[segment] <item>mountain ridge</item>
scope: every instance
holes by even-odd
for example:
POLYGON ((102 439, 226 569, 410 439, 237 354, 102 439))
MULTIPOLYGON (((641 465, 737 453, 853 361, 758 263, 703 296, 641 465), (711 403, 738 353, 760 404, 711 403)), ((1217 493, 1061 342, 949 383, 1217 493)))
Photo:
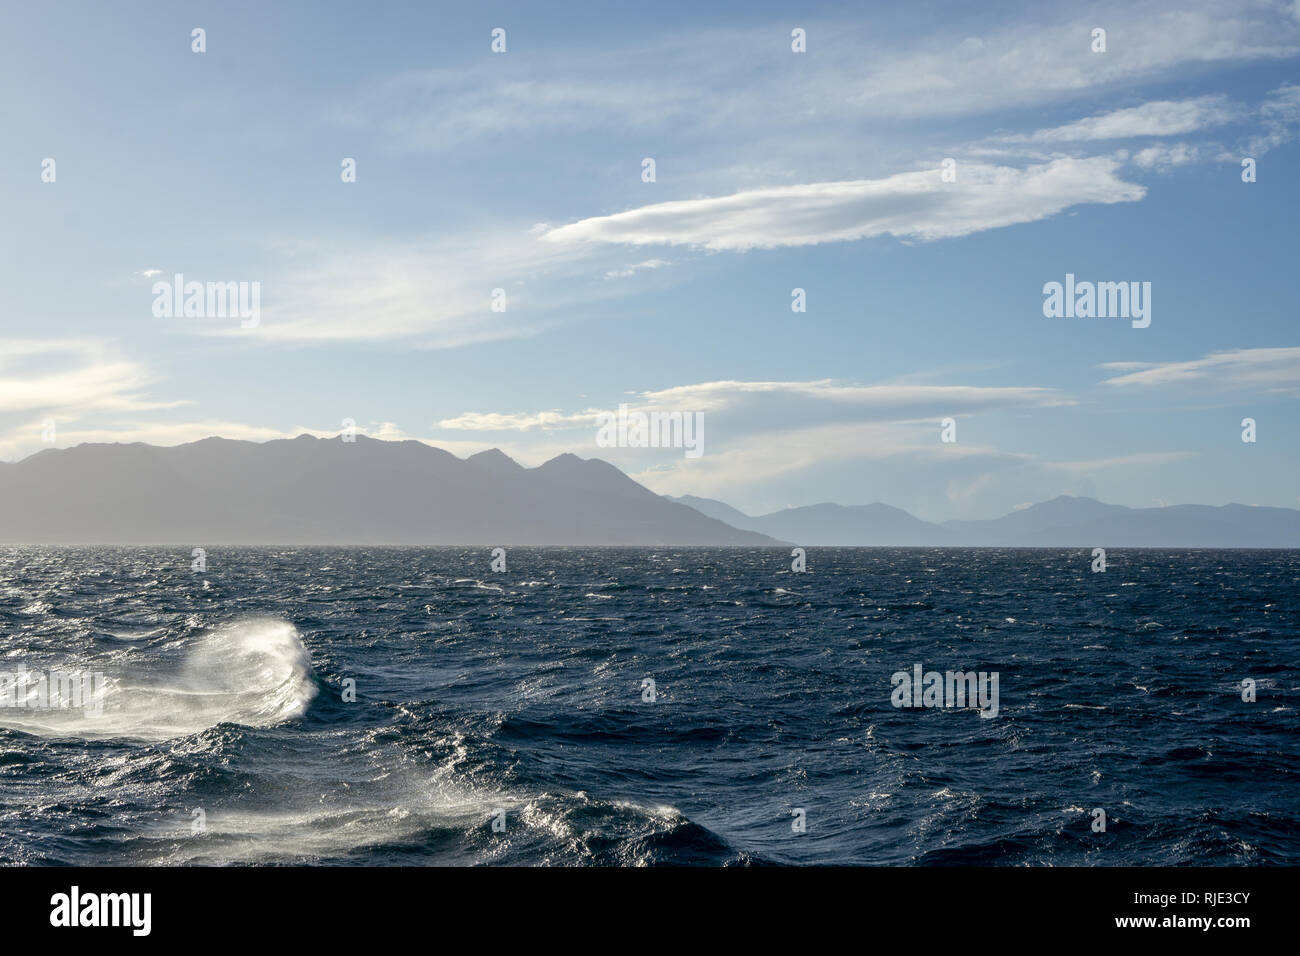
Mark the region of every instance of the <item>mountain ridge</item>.
POLYGON ((655 494, 604 461, 565 454, 528 469, 496 449, 464 459, 421 441, 389 442, 358 435, 353 441, 302 435, 263 443, 214 437, 166 448, 139 443, 88 443, 65 449, 46 449, 0 470, 0 541, 13 544, 484 545, 633 545, 734 546, 779 544, 764 535, 737 529, 655 494))
POLYGON ((1235 504, 1221 506, 1179 505, 1143 509, 1104 503, 1092 498, 1062 495, 992 519, 926 522, 892 506, 879 503, 851 506, 826 503, 793 508, 753 517, 719 500, 686 495, 674 499, 736 526, 809 546, 1093 547, 1244 548, 1300 548, 1300 510, 1235 504))
POLYGON ((927 522, 889 504, 842 505, 828 501, 753 517, 715 498, 658 495, 604 460, 563 453, 529 469, 495 448, 462 459, 444 449, 416 440, 386 441, 359 435, 352 441, 306 435, 263 442, 212 437, 174 446, 100 442, 37 452, 18 462, 0 462, 0 544, 123 544, 699 546, 788 546, 1300 548, 1300 510, 1235 504, 1133 508, 1065 494, 991 519, 927 522))

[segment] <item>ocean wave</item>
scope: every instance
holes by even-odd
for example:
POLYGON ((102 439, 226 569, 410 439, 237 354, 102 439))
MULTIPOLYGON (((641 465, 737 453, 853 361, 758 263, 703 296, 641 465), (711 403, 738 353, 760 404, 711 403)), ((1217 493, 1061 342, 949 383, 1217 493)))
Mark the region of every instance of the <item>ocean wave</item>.
POLYGON ((105 674, 97 689, 91 680, 90 692, 78 707, 0 706, 0 727, 42 736, 91 739, 116 738, 163 740, 192 734, 221 723, 268 726, 301 716, 316 693, 308 654, 294 625, 279 619, 246 619, 202 632, 187 640, 186 656, 176 672, 156 674, 140 682, 111 673, 122 668, 110 658, 87 656, 60 664, 61 673, 105 674))

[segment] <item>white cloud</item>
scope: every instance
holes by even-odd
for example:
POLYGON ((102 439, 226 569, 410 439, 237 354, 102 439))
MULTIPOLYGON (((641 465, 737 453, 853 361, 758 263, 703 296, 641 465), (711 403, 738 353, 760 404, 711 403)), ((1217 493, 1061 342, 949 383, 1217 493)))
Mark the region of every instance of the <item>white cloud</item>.
POLYGON ((1201 151, 1198 147, 1183 143, 1169 145, 1161 145, 1148 147, 1136 152, 1133 157, 1134 163, 1142 168, 1162 171, 1196 161, 1201 156, 1201 151))
POLYGON ((991 448, 970 443, 944 444, 938 440, 938 426, 880 422, 846 424, 824 424, 751 434, 724 447, 708 446, 707 454, 695 459, 667 455, 662 463, 634 471, 635 463, 645 456, 624 455, 623 464, 633 478, 661 494, 719 496, 730 503, 751 490, 779 480, 820 471, 846 462, 899 460, 909 468, 931 470, 944 461, 1013 457, 991 448))
POLYGON ((1179 451, 1169 452, 1148 452, 1079 461, 1043 462, 1043 467, 1050 470, 1078 474, 1084 474, 1107 469, 1136 466, 1146 467, 1176 462, 1196 457, 1195 453, 1179 451))
POLYGON ((351 129, 373 128, 400 150, 444 152, 480 140, 487 142, 553 130, 671 130, 676 135, 697 139, 726 128, 733 140, 774 140, 796 128, 815 132, 839 121, 967 116, 1056 101, 1084 101, 1107 89, 1158 79, 1195 64, 1234 63, 1289 57, 1300 53, 1300 32, 1294 19, 1273 4, 1244 4, 1230 0, 1187 0, 1170 6, 1119 4, 1093 6, 1084 18, 1051 9, 1036 23, 1019 11, 1014 21, 999 22, 991 12, 983 36, 969 36, 969 22, 945 32, 942 22, 927 18, 923 38, 902 44, 875 24, 830 21, 808 21, 809 54, 795 57, 789 53, 789 26, 765 22, 753 28, 675 30, 621 44, 614 35, 600 48, 529 50, 526 59, 483 57, 479 62, 404 72, 362 91, 353 103, 336 110, 328 119, 351 129), (1105 22, 1110 45, 1105 55, 1091 52, 1091 29, 1105 22))
POLYGON ((853 461, 914 460, 916 467, 968 459, 997 460, 1016 457, 976 443, 947 444, 940 442, 940 420, 948 415, 959 417, 1006 409, 1024 409, 1073 404, 1073 400, 1050 388, 905 385, 855 385, 826 380, 806 381, 715 381, 641 392, 626 398, 630 411, 704 413, 703 457, 686 460, 679 450, 605 448, 596 446, 596 408, 570 414, 558 411, 518 413, 468 413, 439 423, 440 427, 481 432, 504 430, 549 437, 506 450, 518 460, 539 460, 567 450, 608 460, 659 493, 719 494, 729 498, 736 488, 752 488, 785 477, 803 474, 853 461), (563 438, 549 436, 567 429, 563 438))
POLYGON ((899 174, 882 179, 765 188, 719 198, 663 203, 537 232, 523 229, 468 236, 370 244, 359 249, 354 241, 321 239, 273 244, 268 251, 259 326, 246 330, 233 323, 199 323, 189 326, 195 333, 253 342, 327 342, 409 340, 421 347, 444 348, 528 336, 571 319, 580 306, 590 306, 635 288, 602 280, 670 266, 668 259, 656 257, 611 269, 620 256, 615 244, 679 244, 732 250, 850 240, 887 234, 906 239, 939 239, 1045 218, 1075 204, 1126 202, 1142 199, 1146 188, 1119 180, 1115 158, 1064 159, 1023 169, 968 163, 960 167, 957 183, 943 183, 937 169, 899 174), (505 291, 506 311, 491 309, 494 288, 505 291))
POLYGON ((392 422, 371 423, 369 428, 364 430, 364 434, 376 439, 390 441, 402 440, 407 437, 402 429, 392 422))
POLYGON ((53 340, 11 339, 0 341, 0 412, 44 413, 54 416, 78 416, 93 411, 139 410, 173 407, 181 402, 162 403, 149 400, 142 393, 155 379, 140 363, 120 357, 109 344, 92 340, 53 340), (14 366, 21 359, 25 369, 19 373, 14 366))
POLYGON ((643 392, 637 406, 647 410, 736 411, 743 409, 768 413, 797 404, 804 407, 817 404, 826 412, 870 417, 876 420, 911 421, 942 415, 969 413, 997 408, 1020 407, 1042 407, 1072 404, 1072 400, 1049 388, 916 385, 857 385, 838 383, 833 380, 749 382, 723 380, 643 392))
POLYGON ((735 251, 847 241, 882 235, 927 240, 956 237, 994 228, 1043 219, 1076 204, 1131 202, 1143 198, 1146 187, 1121 181, 1115 174, 1120 163, 1110 156, 1081 159, 1065 158, 1021 169, 980 164, 961 164, 957 183, 943 183, 938 169, 897 174, 884 179, 821 183, 750 190, 723 197, 663 202, 608 216, 593 217, 550 230, 541 237, 552 244, 599 243, 689 245, 707 249, 735 251))
POLYGON ((1293 140, 1300 131, 1300 85, 1287 84, 1270 91, 1260 108, 1259 114, 1264 131, 1251 139, 1246 147, 1246 153, 1257 158, 1270 150, 1293 140))
POLYGON ((556 410, 531 413, 484 413, 470 412, 438 422, 438 427, 453 430, 476 431, 526 431, 538 429, 550 429, 592 425, 600 409, 591 409, 584 412, 568 414, 556 410))
POLYGON ((244 330, 236 323, 204 323, 193 325, 195 333, 254 342, 329 342, 409 340, 423 348, 445 348, 528 336, 569 318, 576 303, 593 303, 618 294, 615 286, 601 281, 603 262, 579 251, 544 243, 522 229, 474 235, 370 243, 360 248, 352 240, 324 239, 278 242, 268 250, 259 326, 244 330), (504 291, 504 312, 492 309, 495 288, 504 291))
POLYGON ((1100 368, 1126 373, 1104 380, 1103 384, 1124 387, 1138 386, 1161 387, 1180 385, 1193 385, 1199 390, 1211 389, 1228 390, 1251 389, 1287 393, 1300 393, 1300 347, 1283 347, 1233 350, 1208 354, 1198 359, 1179 362, 1142 363, 1128 362, 1103 364, 1100 368))
MULTIPOLYGON (((849 385, 828 380, 750 382, 722 380, 641 392, 625 401, 631 411, 725 414, 734 434, 817 423, 867 421, 911 422, 935 420, 948 415, 972 414, 993 409, 1047 407, 1075 404, 1073 400, 1050 388, 913 385, 849 385)), ((469 412, 438 422, 440 428, 467 431, 590 429, 594 432, 597 414, 615 409, 592 408, 570 414, 559 410, 512 413, 469 412)))
POLYGON ((950 37, 936 37, 928 51, 888 55, 877 60, 876 82, 858 95, 885 112, 892 100, 894 111, 909 114, 946 115, 995 110, 1064 98, 1084 98, 1096 90, 1147 80, 1196 63, 1214 63, 1290 57, 1300 51, 1300 36, 1295 23, 1268 6, 1221 2, 1189 3, 1161 9, 1156 5, 1126 5, 1092 7, 1084 18, 992 28, 982 44, 954 44, 950 37), (1108 32, 1108 51, 1102 55, 1090 51, 1091 30, 1104 23, 1108 32))
POLYGON ((606 278, 622 278, 629 277, 642 270, 653 270, 665 267, 670 265, 669 261, 657 258, 648 260, 622 268, 605 272, 606 278))
POLYGON ((1071 123, 1026 135, 1004 137, 1005 141, 1016 142, 1056 143, 1144 137, 1159 137, 1180 135, 1232 122, 1241 114, 1223 95, 1209 95, 1192 99, 1153 101, 1134 107, 1116 110, 1071 123))
POLYGON ((721 380, 640 392, 626 400, 632 411, 704 412, 704 456, 687 460, 675 449, 600 448, 595 445, 595 408, 576 413, 467 414, 439 424, 471 431, 513 430, 548 437, 507 451, 519 460, 538 460, 565 451, 606 459, 658 493, 712 495, 733 504, 771 502, 807 487, 796 504, 817 501, 816 482, 851 473, 857 462, 872 462, 870 486, 927 490, 958 510, 980 514, 1025 501, 1026 490, 1047 498, 1064 490, 1095 494, 1091 476, 1106 473, 1142 472, 1194 458, 1193 451, 1151 451, 1064 462, 1003 449, 966 438, 956 443, 940 442, 940 418, 956 417, 960 433, 974 416, 1077 404, 1074 399, 1051 388, 906 385, 862 385, 825 380, 793 381, 745 381, 721 380), (1002 505, 1003 495, 1020 494, 1002 505), (1072 487, 1062 488, 1062 475, 1072 487))

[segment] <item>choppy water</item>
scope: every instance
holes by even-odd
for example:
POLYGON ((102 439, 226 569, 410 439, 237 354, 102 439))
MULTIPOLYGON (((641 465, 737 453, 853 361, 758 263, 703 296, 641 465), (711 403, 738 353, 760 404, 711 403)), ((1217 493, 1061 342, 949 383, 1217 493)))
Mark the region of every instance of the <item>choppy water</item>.
POLYGON ((194 573, 183 549, 21 549, 0 550, 0 672, 97 671, 107 681, 101 711, 0 707, 0 861, 9 863, 670 864, 781 863, 952 864, 1300 864, 1300 552, 1111 551, 1107 573, 1093 574, 1085 551, 918 549, 811 549, 808 574, 790 574, 787 551, 727 549, 510 549, 506 573, 490 572, 488 549, 235 549, 209 552, 206 572, 194 573), (999 672, 999 714, 987 720, 973 709, 897 709, 890 704, 892 673, 927 669, 999 672), (1107 832, 1092 832, 1094 807, 1107 811, 1107 832), (1257 701, 1242 701, 1242 678, 1257 681, 1257 701), (357 702, 342 700, 346 679, 356 680, 357 702), (644 679, 655 680, 655 701, 642 700, 644 679), (801 808, 807 832, 791 829, 801 808))

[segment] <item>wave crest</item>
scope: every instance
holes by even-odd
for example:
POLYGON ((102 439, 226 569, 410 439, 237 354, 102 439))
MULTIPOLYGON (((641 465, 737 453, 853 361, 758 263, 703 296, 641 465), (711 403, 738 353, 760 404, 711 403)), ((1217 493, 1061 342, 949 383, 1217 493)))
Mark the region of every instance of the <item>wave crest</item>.
MULTIPOLYGON (((215 628, 195 637, 178 671, 137 683, 121 677, 108 677, 102 684, 102 697, 95 705, 75 708, 0 707, 0 726, 43 736, 95 739, 121 737, 148 740, 163 740, 195 733, 225 722, 257 727, 270 726, 302 715, 317 692, 308 654, 294 625, 280 619, 248 619, 215 628)), ((60 668, 65 671, 97 672, 97 662, 84 660, 60 668)))

